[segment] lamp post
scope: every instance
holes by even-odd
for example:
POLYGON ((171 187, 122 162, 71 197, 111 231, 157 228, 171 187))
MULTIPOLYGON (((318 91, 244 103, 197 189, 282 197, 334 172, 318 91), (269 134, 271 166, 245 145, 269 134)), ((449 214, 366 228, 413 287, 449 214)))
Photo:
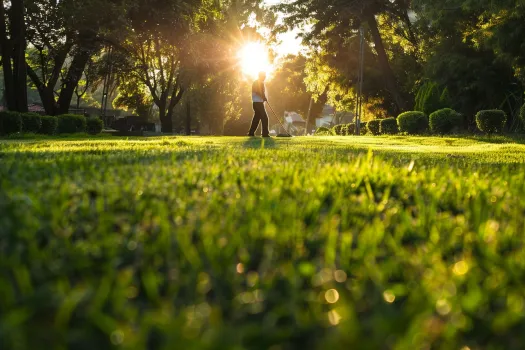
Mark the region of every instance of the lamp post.
POLYGON ((356 135, 360 136, 360 131, 362 111, 363 90, 364 74, 364 52, 365 46, 364 29, 362 25, 359 30, 360 39, 359 58, 358 75, 358 79, 356 88, 357 92, 356 101, 356 113, 355 117, 356 131, 356 135))

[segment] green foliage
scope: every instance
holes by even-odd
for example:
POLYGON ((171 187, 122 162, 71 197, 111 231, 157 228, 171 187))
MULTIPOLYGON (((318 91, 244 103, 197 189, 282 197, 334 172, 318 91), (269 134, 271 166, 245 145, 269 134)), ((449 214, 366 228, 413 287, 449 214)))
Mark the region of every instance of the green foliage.
POLYGON ((319 127, 315 132, 315 136, 331 136, 335 135, 333 131, 333 129, 331 129, 324 127, 319 127))
POLYGON ((37 113, 22 113, 21 115, 23 128, 22 126, 22 128, 23 132, 28 133, 38 133, 41 127, 42 122, 41 120, 41 116, 37 113))
POLYGON ((507 121, 507 116, 505 112, 501 110, 485 110, 477 113, 476 118, 476 123, 479 130, 487 134, 501 133, 504 129, 507 121))
POLYGON ((58 116, 58 133, 76 133, 85 132, 86 128, 87 122, 85 117, 81 115, 69 114, 66 114, 58 116))
POLYGON ((463 119, 462 115, 455 111, 449 108, 445 108, 437 111, 433 113, 429 116, 429 121, 430 129, 433 133, 441 135, 455 132, 459 132, 463 126, 463 119))
POLYGON ((346 125, 344 124, 341 124, 334 126, 331 130, 333 134, 334 135, 341 136, 345 136, 345 130, 344 130, 346 125))
POLYGON ((422 112, 426 115, 429 115, 437 110, 445 108, 450 106, 451 101, 449 92, 447 88, 441 90, 438 84, 431 82, 427 82, 422 85, 417 94, 416 99, 415 110, 422 112))
POLYGON ((362 135, 366 134, 368 131, 368 122, 361 122, 360 126, 360 130, 361 134, 362 135))
POLYGON ((81 141, 61 139, 26 142, 0 142, 1 156, 0 292, 1 349, 171 349, 202 349, 270 349, 279 343, 283 348, 326 349, 460 349, 464 347, 490 349, 521 349, 525 335, 517 331, 523 317, 522 288, 519 277, 525 275, 523 233, 525 225, 525 146, 499 136, 488 146, 485 139, 397 137, 328 139, 247 140, 243 138, 169 138, 92 140, 83 135, 81 141))
POLYGON ((356 129, 356 124, 354 123, 349 123, 345 125, 345 135, 347 136, 351 136, 355 135, 356 129))
POLYGON ((423 112, 413 111, 405 112, 398 116, 397 120, 399 131, 403 133, 414 134, 421 134, 427 131, 429 126, 429 122, 427 116, 423 112))
POLYGON ((380 119, 376 119, 368 122, 367 127, 368 132, 369 132, 373 135, 379 135, 381 134, 380 127, 381 120, 380 119))
POLYGON ((56 133, 58 126, 58 118, 54 116, 41 116, 41 129, 40 127, 39 133, 49 135, 53 135, 56 133))
POLYGON ((524 103, 520 110, 520 118, 522 122, 522 123, 525 127, 525 105, 524 103))
POLYGON ((20 113, 11 111, 2 111, 0 114, 0 135, 7 135, 22 132, 23 128, 22 119, 20 113))
POLYGON ((381 134, 390 135, 397 134, 399 131, 396 119, 394 118, 388 118, 380 120, 380 132, 381 134))
POLYGON ((90 117, 92 118, 87 118, 86 127, 86 132, 89 134, 93 135, 100 134, 102 131, 104 126, 103 122, 100 118, 96 117, 90 117))

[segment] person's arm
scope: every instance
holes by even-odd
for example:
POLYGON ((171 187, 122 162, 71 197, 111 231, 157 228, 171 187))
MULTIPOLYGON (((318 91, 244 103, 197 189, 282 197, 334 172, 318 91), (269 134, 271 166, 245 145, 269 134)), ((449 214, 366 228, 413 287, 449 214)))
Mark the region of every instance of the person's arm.
POLYGON ((261 88, 263 101, 266 102, 268 101, 266 94, 266 88, 264 83, 261 83, 261 88))

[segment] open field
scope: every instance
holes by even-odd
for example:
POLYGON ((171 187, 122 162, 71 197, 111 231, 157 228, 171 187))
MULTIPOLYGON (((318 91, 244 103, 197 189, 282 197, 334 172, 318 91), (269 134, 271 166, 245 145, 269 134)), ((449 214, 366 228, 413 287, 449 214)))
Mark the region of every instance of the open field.
POLYGON ((261 140, 244 138, 176 138, 144 139, 0 140, 0 349, 110 349, 446 349, 525 349, 525 139, 487 138, 329 137, 261 140))

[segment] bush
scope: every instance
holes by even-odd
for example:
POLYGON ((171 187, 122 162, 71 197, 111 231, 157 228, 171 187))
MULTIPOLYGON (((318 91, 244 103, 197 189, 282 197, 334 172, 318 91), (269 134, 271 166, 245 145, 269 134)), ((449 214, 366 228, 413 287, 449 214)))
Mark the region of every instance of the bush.
POLYGON ((69 114, 66 114, 58 116, 58 133, 77 133, 86 131, 86 126, 87 122, 85 117, 81 115, 69 114))
POLYGON ((41 127, 39 131, 40 134, 52 135, 56 133, 58 125, 58 118, 54 116, 42 116, 41 119, 41 127))
POLYGON ((476 123, 479 130, 490 135, 494 133, 501 133, 506 125, 507 120, 507 116, 505 112, 501 110, 485 110, 477 113, 476 118, 476 123))
POLYGON ((361 135, 362 135, 366 134, 368 130, 367 125, 368 127, 368 123, 366 122, 361 122, 360 125, 360 131, 361 135))
POLYGON ((328 128, 324 127, 319 127, 315 132, 315 136, 332 136, 333 134, 332 130, 328 128))
POLYGON ((342 136, 344 136, 344 130, 345 124, 341 124, 333 127, 332 130, 333 135, 342 136))
POLYGON ((445 108, 437 111, 431 114, 429 118, 430 130, 434 133, 440 134, 441 135, 459 131, 462 127, 463 121, 463 117, 457 112, 449 108, 445 108))
POLYGON ((399 115, 397 119, 397 122, 400 132, 405 132, 409 134, 421 134, 427 131, 429 122, 426 116, 423 112, 412 111, 410 112, 406 112, 399 115))
POLYGON ((23 113, 21 114, 22 122, 22 131, 28 133, 38 133, 41 127, 41 117, 39 114, 35 113, 23 113))
POLYGON ((367 127, 368 131, 373 135, 380 135, 380 124, 381 120, 377 119, 368 122, 367 127))
POLYGON ((86 130, 89 134, 94 135, 99 134, 102 132, 103 128, 103 122, 101 119, 97 117, 92 117, 94 118, 88 118, 87 121, 87 126, 86 130))
POLYGON ((382 119, 380 122, 380 133, 383 134, 396 134, 399 132, 396 119, 394 118, 385 118, 387 119, 382 119))
POLYGON ((355 135, 356 129, 356 124, 354 123, 348 123, 350 124, 346 124, 346 134, 347 136, 351 136, 355 135))
POLYGON ((22 118, 20 113, 11 111, 4 111, 0 113, 0 135, 7 135, 22 132, 22 118))

